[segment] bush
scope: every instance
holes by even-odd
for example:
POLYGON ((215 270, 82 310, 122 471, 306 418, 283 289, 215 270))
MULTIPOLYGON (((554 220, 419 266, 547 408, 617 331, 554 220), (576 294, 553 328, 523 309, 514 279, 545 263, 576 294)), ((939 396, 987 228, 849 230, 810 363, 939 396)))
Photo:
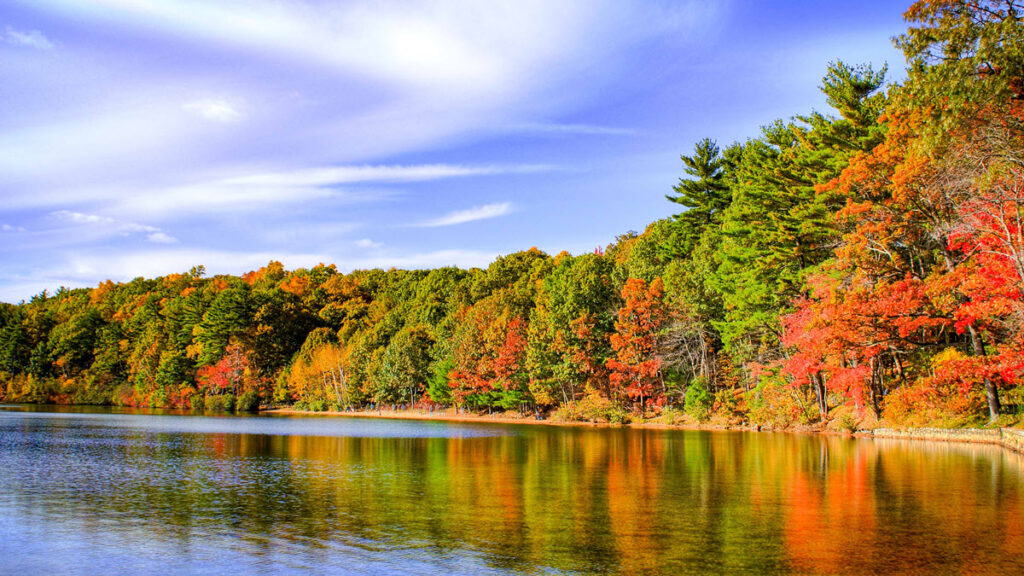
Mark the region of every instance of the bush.
POLYGON ((836 424, 841 431, 852 433, 857 431, 858 427, 858 421, 852 412, 845 412, 837 420, 836 424))
POLYGON ((779 377, 767 375, 762 377, 757 386, 747 394, 747 402, 749 409, 749 420, 751 424, 778 429, 782 429, 797 424, 809 424, 817 415, 814 402, 809 396, 811 392, 798 389, 791 386, 779 377))
POLYGON ((309 401, 306 408, 310 411, 317 412, 324 411, 328 408, 326 402, 320 399, 314 399, 309 401))
POLYGON ((554 422, 568 422, 576 420, 576 408, 575 403, 571 402, 568 404, 563 404, 558 406, 550 415, 550 420, 554 422))
POLYGON ((244 392, 238 399, 236 409, 239 412, 255 412, 259 411, 260 403, 260 396, 255 392, 250 391, 248 392, 244 392))
POLYGON ((683 418, 683 412, 671 406, 665 406, 660 409, 659 415, 656 420, 657 422, 668 425, 674 425, 679 420, 683 418))
POLYGON ((578 404, 578 416, 587 421, 602 423, 624 424, 629 422, 630 418, 629 414, 622 408, 616 405, 597 391, 591 389, 578 404))
POLYGON ((209 412, 230 412, 234 410, 235 404, 235 396, 231 394, 222 394, 218 395, 212 395, 205 398, 205 409, 209 412))
POLYGON ((745 392, 741 389, 735 388, 727 388, 721 390, 715 394, 712 411, 712 420, 719 420, 728 425, 736 425, 744 423, 748 420, 748 411, 745 392))
POLYGON ((684 407, 685 412, 699 422, 704 422, 708 420, 710 416, 710 411, 714 403, 714 399, 710 392, 707 382, 704 378, 696 378, 687 389, 685 396, 684 407))
POLYGON ((558 407, 552 415, 550 420, 557 421, 582 421, 599 423, 628 424, 631 418, 628 412, 605 397, 597 391, 591 390, 579 402, 574 402, 558 407))
POLYGON ((204 397, 201 393, 192 394, 189 398, 189 406, 192 410, 197 411, 203 410, 205 402, 204 397))
POLYGON ((946 428, 983 425, 987 422, 984 390, 972 389, 965 394, 954 387, 935 386, 925 380, 909 386, 901 387, 887 396, 883 408, 883 418, 887 425, 899 427, 933 427, 946 428))

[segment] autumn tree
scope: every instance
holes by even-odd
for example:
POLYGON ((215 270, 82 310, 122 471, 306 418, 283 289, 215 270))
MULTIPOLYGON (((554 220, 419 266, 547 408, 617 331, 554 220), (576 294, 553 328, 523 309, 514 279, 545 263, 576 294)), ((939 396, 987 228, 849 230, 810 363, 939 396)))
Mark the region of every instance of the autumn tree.
POLYGON ((614 400, 624 396, 639 403, 639 410, 643 411, 648 401, 657 399, 663 390, 659 390, 660 359, 655 355, 658 332, 664 323, 665 317, 662 301, 664 290, 662 280, 656 279, 648 285, 644 280, 630 279, 623 288, 621 294, 624 304, 619 310, 614 332, 609 339, 615 355, 607 361, 614 400))

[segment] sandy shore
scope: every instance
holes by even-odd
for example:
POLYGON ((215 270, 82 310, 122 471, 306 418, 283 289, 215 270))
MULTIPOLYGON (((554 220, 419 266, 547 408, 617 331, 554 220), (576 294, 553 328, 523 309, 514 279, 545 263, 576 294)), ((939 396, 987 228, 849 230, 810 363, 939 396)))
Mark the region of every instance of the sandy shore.
MULTIPOLYGON (((446 421, 455 422, 532 425, 568 427, 666 429, 681 430, 714 430, 757 431, 756 427, 742 426, 733 427, 716 425, 679 424, 670 425, 656 422, 637 422, 621 424, 575 421, 556 421, 548 419, 537 419, 530 417, 514 417, 501 414, 490 415, 467 413, 457 413, 452 409, 440 410, 432 412, 419 410, 396 410, 320 411, 316 412, 298 410, 288 407, 260 411, 266 414, 288 414, 389 419, 446 421)), ((785 432, 815 432, 815 430, 792 429, 785 432)))

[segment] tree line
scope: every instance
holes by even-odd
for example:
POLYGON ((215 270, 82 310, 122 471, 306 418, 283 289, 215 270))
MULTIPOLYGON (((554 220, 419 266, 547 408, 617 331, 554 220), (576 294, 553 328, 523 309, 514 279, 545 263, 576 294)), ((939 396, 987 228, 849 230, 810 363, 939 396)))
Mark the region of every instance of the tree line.
POLYGON ((895 40, 906 56, 906 81, 886 84, 886 69, 834 62, 820 84, 830 110, 770 122, 756 138, 722 147, 708 137, 682 158, 684 175, 668 196, 680 212, 587 255, 547 254, 535 248, 500 257, 484 269, 365 270, 342 274, 331 264, 289 271, 276 261, 246 275, 207 277, 201 265, 184 274, 40 294, 18 305, 0 304, 0 394, 4 400, 224 409, 287 403, 310 409, 413 405, 612 421, 657 417, 775 426, 881 418, 896 424, 1010 422, 1021 413, 1024 359, 1024 32, 1017 0, 920 0, 904 14, 910 28, 895 40))

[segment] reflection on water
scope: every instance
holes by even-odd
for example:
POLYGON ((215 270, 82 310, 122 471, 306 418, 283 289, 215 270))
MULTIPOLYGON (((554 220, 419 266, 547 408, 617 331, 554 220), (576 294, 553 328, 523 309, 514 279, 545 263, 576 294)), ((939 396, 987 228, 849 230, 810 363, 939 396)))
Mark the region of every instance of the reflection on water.
POLYGON ((89 414, 0 411, 0 572, 73 574, 158 572, 205 573, 500 574, 704 574, 708 573, 847 574, 1024 574, 1024 464, 1019 456, 992 447, 847 439, 792 435, 478 425, 326 418, 211 418, 177 415, 89 414))

